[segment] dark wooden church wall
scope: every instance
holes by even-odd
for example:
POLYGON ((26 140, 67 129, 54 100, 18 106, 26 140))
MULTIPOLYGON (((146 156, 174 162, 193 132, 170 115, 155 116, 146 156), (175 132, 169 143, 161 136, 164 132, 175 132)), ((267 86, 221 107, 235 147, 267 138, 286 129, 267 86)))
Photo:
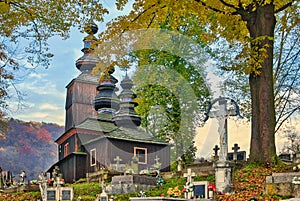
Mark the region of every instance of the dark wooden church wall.
POLYGON ((97 115, 97 113, 94 108, 93 103, 97 91, 96 90, 97 83, 83 82, 79 82, 75 80, 71 83, 73 84, 68 85, 66 104, 65 108, 66 110, 66 119, 65 130, 67 130, 74 126, 78 125, 79 124, 84 121, 87 117, 92 117, 97 115))
POLYGON ((86 163, 85 165, 86 157, 85 155, 78 155, 72 154, 63 160, 63 161, 64 162, 59 165, 60 171, 61 172, 66 183, 71 183, 81 178, 85 178, 85 169, 86 163))
POLYGON ((110 152, 108 148, 107 147, 107 140, 106 138, 102 138, 104 139, 89 144, 84 146, 85 149, 88 156, 87 159, 87 172, 90 173, 94 172, 99 171, 101 167, 105 167, 109 164, 107 163, 109 156, 110 158, 110 152), (92 149, 96 149, 96 165, 92 166, 91 167, 90 160, 90 152, 92 149))
POLYGON ((129 141, 125 141, 113 139, 110 139, 111 146, 110 147, 111 152, 110 163, 116 163, 113 159, 117 156, 118 156, 122 159, 122 163, 129 163, 130 165, 131 160, 134 155, 134 147, 146 148, 147 150, 147 164, 141 164, 139 165, 139 169, 143 169, 147 168, 152 165, 155 164, 155 159, 157 155, 159 159, 160 158, 159 162, 162 163, 162 168, 163 166, 165 171, 169 170, 170 161, 169 156, 170 150, 168 146, 164 145, 155 144, 149 143, 145 143, 129 141))
POLYGON ((75 135, 72 136, 65 141, 60 145, 59 146, 59 160, 63 159, 65 157, 64 148, 67 143, 69 143, 69 154, 70 154, 75 151, 75 135))

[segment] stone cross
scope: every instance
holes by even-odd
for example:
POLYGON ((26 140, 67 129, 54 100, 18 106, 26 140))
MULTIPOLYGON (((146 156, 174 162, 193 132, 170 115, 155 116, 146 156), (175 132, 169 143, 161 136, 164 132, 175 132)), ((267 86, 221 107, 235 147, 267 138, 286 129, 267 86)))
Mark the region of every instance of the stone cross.
POLYGON ((156 165, 157 164, 161 164, 159 162, 160 158, 158 158, 157 154, 154 160, 156 165))
POLYGON ((123 160, 118 156, 117 155, 115 159, 114 157, 114 161, 116 161, 116 170, 119 170, 120 162, 123 160))
POLYGON ((227 118, 228 114, 227 109, 227 100, 225 99, 219 99, 218 102, 218 110, 212 111, 211 112, 210 117, 215 118, 218 120, 219 128, 218 127, 218 132, 220 136, 220 151, 219 160, 221 161, 225 161, 227 160, 228 146, 227 126, 227 118))
POLYGON ((217 161, 219 157, 218 155, 218 151, 221 149, 217 146, 219 145, 215 145, 214 149, 213 147, 214 153, 214 157, 215 161, 217 161))
POLYGON ((193 196, 193 189, 192 191, 193 185, 193 177, 195 177, 195 173, 191 171, 191 168, 189 168, 188 167, 187 172, 186 174, 185 172, 183 176, 187 178, 187 181, 185 186, 186 190, 185 197, 187 199, 191 199, 193 196))
POLYGON ((187 183, 188 182, 192 183, 193 182, 192 178, 193 179, 194 176, 195 178, 195 173, 191 171, 191 168, 188 168, 187 171, 187 173, 184 173, 184 177, 188 178, 187 179, 187 183))
POLYGON ((234 150, 233 156, 233 160, 236 161, 237 161, 237 153, 240 148, 238 145, 238 143, 237 145, 236 142, 232 148, 233 152, 234 150))

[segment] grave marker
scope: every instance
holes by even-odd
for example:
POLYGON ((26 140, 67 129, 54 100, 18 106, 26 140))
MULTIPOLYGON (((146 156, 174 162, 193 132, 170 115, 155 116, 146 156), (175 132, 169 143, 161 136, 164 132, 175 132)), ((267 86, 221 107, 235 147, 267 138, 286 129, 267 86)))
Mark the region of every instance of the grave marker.
POLYGON ((233 160, 236 161, 237 161, 237 153, 240 148, 236 142, 232 148, 233 152, 234 150, 233 155, 233 160))
POLYGON ((191 199, 193 196, 193 177, 195 177, 196 176, 194 172, 191 171, 191 168, 189 168, 188 167, 187 172, 186 174, 185 172, 183 176, 187 178, 187 181, 185 185, 186 192, 185 193, 185 198, 187 199, 191 199))
POLYGON ((208 197, 208 188, 209 182, 207 181, 197 181, 199 182, 194 182, 193 185, 194 185, 193 190, 194 190, 193 194, 194 198, 199 199, 197 198, 202 198, 207 199, 208 197))
POLYGON ((215 145, 214 149, 213 147, 214 153, 214 161, 217 161, 219 159, 218 152, 220 149, 218 145, 215 145))

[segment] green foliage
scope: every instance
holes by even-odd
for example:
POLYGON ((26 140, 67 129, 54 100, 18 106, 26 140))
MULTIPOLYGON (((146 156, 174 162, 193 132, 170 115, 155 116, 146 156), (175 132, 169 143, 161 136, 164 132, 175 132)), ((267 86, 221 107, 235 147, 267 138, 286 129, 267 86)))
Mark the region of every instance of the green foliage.
POLYGON ((89 199, 93 199, 95 200, 97 194, 99 194, 103 191, 102 190, 99 183, 95 182, 90 182, 92 183, 83 183, 75 184, 73 185, 74 191, 74 196, 76 197, 81 196, 83 198, 82 196, 86 196, 86 200, 89 196, 89 199))

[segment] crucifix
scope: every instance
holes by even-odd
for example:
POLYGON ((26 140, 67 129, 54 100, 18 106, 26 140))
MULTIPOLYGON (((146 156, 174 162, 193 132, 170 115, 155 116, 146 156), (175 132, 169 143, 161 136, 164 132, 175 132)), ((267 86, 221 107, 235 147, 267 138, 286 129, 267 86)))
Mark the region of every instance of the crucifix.
MULTIPOLYGON (((239 108, 236 102, 232 99, 224 97, 220 97, 212 101, 207 110, 206 115, 204 122, 211 118, 216 118, 218 121, 218 131, 220 138, 220 149, 219 160, 215 161, 215 174, 216 182, 215 180, 217 190, 224 193, 231 192, 233 188, 232 173, 231 175, 232 169, 231 165, 227 159, 228 149, 228 141, 227 124, 227 120, 229 116, 238 116, 242 118, 239 112, 239 108)), ((217 153, 217 147, 213 150, 217 153)))
POLYGON ((215 145, 214 149, 213 147, 214 153, 214 160, 217 161, 219 157, 218 155, 218 151, 221 149, 217 146, 219 145, 215 145))
POLYGON ((236 142, 232 148, 233 152, 234 150, 233 156, 233 160, 236 161, 237 161, 237 153, 240 148, 236 142))

